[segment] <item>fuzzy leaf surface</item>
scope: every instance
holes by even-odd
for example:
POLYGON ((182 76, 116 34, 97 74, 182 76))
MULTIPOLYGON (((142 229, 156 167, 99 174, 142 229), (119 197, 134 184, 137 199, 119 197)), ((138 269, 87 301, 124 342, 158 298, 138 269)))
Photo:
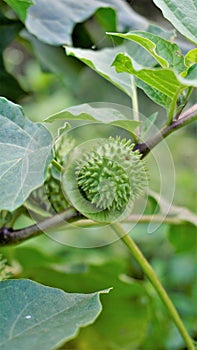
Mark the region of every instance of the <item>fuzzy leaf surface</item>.
POLYGON ((5 209, 11 211, 22 205, 31 192, 42 184, 45 178, 45 170, 51 159, 51 151, 52 137, 48 130, 42 125, 31 122, 25 115, 21 107, 11 102, 4 98, 0 98, 0 196, 1 200, 0 205, 0 209, 5 209))
POLYGON ((197 20, 196 22, 197 14, 197 5, 196 1, 192 0, 153 0, 154 4, 159 7, 163 13, 163 16, 170 21, 177 30, 183 35, 190 40, 196 44, 197 42, 197 20))
POLYGON ((6 350, 23 349, 27 349, 32 350, 37 348, 45 350, 54 349, 74 337, 75 337, 80 327, 83 327, 94 322, 97 317, 100 313, 102 308, 99 298, 100 293, 105 293, 110 290, 87 294, 67 293, 59 289, 44 286, 29 280, 8 280, 0 283, 0 298, 1 314, 0 331, 1 339, 0 344, 2 349, 6 350))

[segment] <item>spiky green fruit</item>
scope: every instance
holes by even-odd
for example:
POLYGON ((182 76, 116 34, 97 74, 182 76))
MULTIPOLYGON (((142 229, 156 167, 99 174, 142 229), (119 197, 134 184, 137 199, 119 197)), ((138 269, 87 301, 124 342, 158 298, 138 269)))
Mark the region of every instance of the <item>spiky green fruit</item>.
POLYGON ((138 151, 133 150, 134 145, 128 140, 118 137, 114 138, 110 137, 109 139, 101 139, 98 144, 93 146, 92 150, 88 151, 89 147, 89 143, 86 144, 84 148, 80 146, 72 155, 67 164, 62 178, 64 191, 68 199, 73 206, 86 217, 99 222, 114 222, 123 219, 129 215, 132 209, 135 199, 144 192, 147 182, 147 174, 144 164, 138 151))

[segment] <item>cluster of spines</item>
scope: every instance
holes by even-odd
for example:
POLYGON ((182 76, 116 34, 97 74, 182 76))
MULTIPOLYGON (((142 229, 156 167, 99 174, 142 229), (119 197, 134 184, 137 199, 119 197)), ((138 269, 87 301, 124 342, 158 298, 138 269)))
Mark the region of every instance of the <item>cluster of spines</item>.
MULTIPOLYGON (((65 197, 64 193, 63 193, 61 184, 60 173, 59 175, 55 172, 52 164, 50 164, 47 170, 47 174, 46 179, 44 185, 32 192, 32 193, 29 199, 44 210, 48 212, 61 212, 69 207, 69 204, 65 197)), ((67 154, 74 146, 74 142, 70 137, 69 139, 66 133, 65 133, 56 141, 54 149, 54 155, 57 162, 61 165, 63 165, 67 154)))
POLYGON ((131 142, 131 140, 110 137, 108 140, 104 140, 91 151, 84 154, 81 160, 78 161, 75 172, 79 188, 83 196, 96 207, 102 210, 108 209, 109 210, 121 210, 129 200, 133 200, 143 192, 146 181, 146 173, 143 162, 138 151, 133 151, 134 146, 131 142))

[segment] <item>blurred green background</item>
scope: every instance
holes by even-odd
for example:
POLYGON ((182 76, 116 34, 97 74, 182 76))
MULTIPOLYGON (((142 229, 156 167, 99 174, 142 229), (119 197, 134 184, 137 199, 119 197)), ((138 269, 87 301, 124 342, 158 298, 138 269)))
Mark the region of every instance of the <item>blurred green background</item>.
MULTIPOLYGON (((0 250, 11 265, 14 277, 26 277, 50 286, 61 288, 69 292, 90 292, 114 286, 111 294, 102 296, 104 310, 94 325, 81 330, 78 337, 61 348, 65 349, 92 350, 92 349, 121 350, 141 349, 146 350, 163 350, 184 349, 184 344, 159 299, 137 265, 120 242, 98 248, 82 249, 62 245, 44 236, 29 241, 16 247, 4 248, 0 250)), ((51 114, 73 105, 88 102, 107 102, 117 103, 127 106, 131 105, 129 97, 95 73, 89 68, 75 59, 65 56, 62 48, 48 46, 28 36, 26 32, 21 33, 4 48, 2 56, 6 70, 17 79, 22 90, 18 87, 18 94, 10 96, 11 99, 22 105, 27 116, 35 122, 40 122, 51 114), (43 55, 50 49, 49 61, 45 61, 43 55)), ((197 341, 197 320, 196 307, 197 289, 196 250, 197 246, 196 229, 191 223, 174 226, 163 224, 152 234, 147 234, 147 224, 139 224, 130 232, 154 268, 175 304, 189 330, 197 341)), ((169 136, 166 141, 173 159, 176 174, 174 204, 186 207, 197 213, 197 165, 196 148, 197 124, 193 124, 169 136)), ((73 41, 75 46, 90 48, 95 45, 97 49, 107 46, 113 46, 114 42, 105 36, 105 30, 96 17, 92 17, 84 23, 76 25, 73 34, 73 41)), ((171 28, 151 1, 128 1, 132 9, 167 29, 171 28)), ((157 106, 144 95, 142 91, 138 91, 140 112, 148 118, 155 110, 159 112, 159 124, 165 119, 164 110, 157 106)), ((160 180, 153 160, 148 156, 147 163, 151 167, 150 186, 155 190, 160 190, 160 180)), ((4 2, 0 0, 0 8, 5 16, 14 18, 14 14, 7 7, 4 2)), ((23 215, 17 223, 17 228, 32 223, 23 215)), ((187 51, 187 44, 179 37, 182 47, 187 51)), ((196 91, 191 98, 190 105, 196 101, 196 91)), ((168 168, 165 175, 168 176, 168 168)))

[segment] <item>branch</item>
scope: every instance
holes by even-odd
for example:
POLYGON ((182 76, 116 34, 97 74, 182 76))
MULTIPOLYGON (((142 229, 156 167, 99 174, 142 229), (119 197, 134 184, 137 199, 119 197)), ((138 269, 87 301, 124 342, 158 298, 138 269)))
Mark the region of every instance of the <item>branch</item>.
MULTIPOLYGON (((176 216, 172 216, 168 215, 166 216, 158 214, 156 215, 143 215, 133 214, 128 217, 128 218, 120 222, 123 223, 136 223, 140 224, 149 223, 160 223, 178 225, 186 221, 176 216)), ((90 220, 82 217, 81 220, 79 217, 79 219, 75 225, 81 227, 101 226, 104 226, 105 224, 90 220)))
POLYGON ((151 150, 165 138, 173 132, 189 124, 195 120, 197 120, 197 103, 196 103, 186 111, 180 114, 178 118, 169 125, 164 127, 159 132, 146 142, 144 143, 137 143, 134 148, 134 150, 139 150, 142 155, 142 158, 146 156, 151 150))
POLYGON ((81 218, 81 214, 71 207, 61 213, 48 218, 44 220, 37 224, 32 225, 22 229, 17 230, 9 229, 5 227, 3 227, 0 231, 0 246, 4 245, 15 244, 23 241, 29 238, 31 238, 39 235, 43 233, 44 230, 49 229, 58 225, 65 221, 69 221, 73 219, 77 219, 81 218))

